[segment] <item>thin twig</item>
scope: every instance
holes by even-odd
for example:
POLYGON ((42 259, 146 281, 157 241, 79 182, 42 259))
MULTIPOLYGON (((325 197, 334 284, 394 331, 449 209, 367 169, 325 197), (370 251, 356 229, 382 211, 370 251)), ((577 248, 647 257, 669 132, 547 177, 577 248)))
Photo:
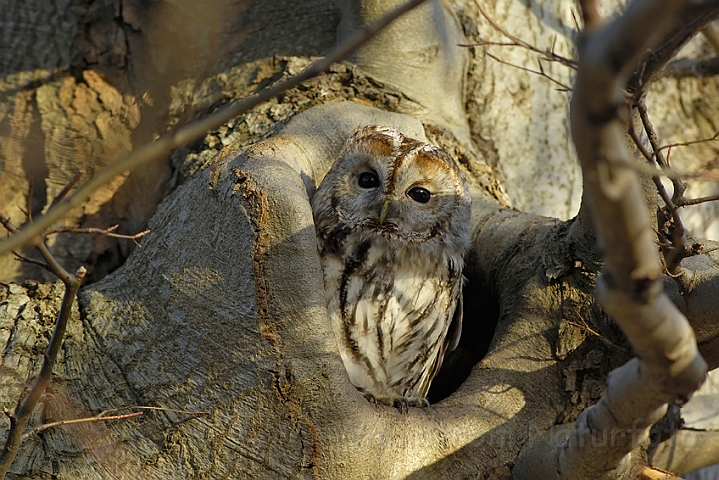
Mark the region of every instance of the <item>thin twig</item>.
POLYGON ((713 141, 719 141, 719 130, 713 136, 708 138, 690 141, 670 144, 662 146, 658 149, 661 151, 666 149, 670 150, 676 147, 684 147, 696 144, 712 142, 713 141))
POLYGON ((9 218, 0 212, 0 224, 2 224, 6 230, 12 234, 17 234, 19 230, 10 220, 9 218))
MULTIPOLYGON (((691 250, 687 244, 685 237, 685 229, 677 208, 674 202, 682 198, 686 188, 680 179, 672 180, 674 191, 672 197, 669 196, 659 176, 655 174, 652 179, 661 197, 666 205, 666 209, 673 222, 668 229, 672 239, 672 246, 665 251, 665 265, 668 272, 673 272, 684 257, 691 256, 691 250)), ((660 148, 656 132, 649 118, 643 98, 635 103, 639 115, 653 151, 652 159, 661 167, 670 167, 660 148)))
POLYGON ((713 195, 691 199, 686 199, 682 197, 679 202, 675 205, 678 207, 690 206, 719 200, 719 195, 713 195))
POLYGON ((708 249, 703 249, 703 245, 700 251, 702 255, 705 255, 712 252, 719 250, 719 247, 716 247, 708 249))
POLYGON ((291 88, 295 87, 327 70, 332 64, 343 60, 377 34, 386 26, 397 18, 428 0, 412 0, 384 15, 335 48, 325 57, 312 63, 309 67, 299 74, 271 86, 256 94, 239 101, 215 113, 204 119, 188 125, 176 131, 169 132, 153 142, 142 146, 116 162, 104 168, 94 177, 89 180, 72 195, 59 202, 45 215, 36 220, 33 224, 25 226, 19 233, 0 243, 0 254, 15 250, 30 243, 70 210, 81 206, 93 192, 124 172, 132 170, 145 163, 168 155, 174 150, 187 143, 200 139, 209 131, 213 131, 237 116, 291 88))
POLYGON ((24 441, 31 437, 51 428, 67 425, 103 421, 113 421, 137 417, 143 415, 145 412, 137 412, 119 415, 108 415, 110 414, 132 409, 165 411, 189 415, 206 415, 210 413, 202 411, 196 412, 179 410, 160 407, 142 406, 136 406, 136 405, 104 410, 97 415, 93 416, 76 419, 62 420, 54 422, 50 422, 39 426, 29 431, 22 435, 22 440, 24 441))
POLYGON ((484 52, 484 54, 496 61, 502 64, 504 64, 520 70, 535 74, 543 77, 558 85, 560 87, 559 91, 571 92, 571 87, 568 86, 553 78, 545 73, 541 63, 541 58, 539 63, 540 71, 533 70, 528 68, 513 64, 509 62, 503 60, 488 52, 484 52))
POLYGON ((51 272, 53 272, 52 271, 49 266, 44 262, 43 262, 26 257, 16 252, 11 252, 15 255, 15 260, 25 263, 33 264, 41 267, 51 272))
POLYGON ((93 417, 83 418, 79 419, 65 420, 44 424, 34 429, 30 430, 22 435, 22 441, 25 441, 29 438, 51 428, 66 425, 104 421, 120 420, 142 416, 145 412, 133 412, 135 413, 111 416, 100 416, 103 414, 93 417))
POLYGON ((576 31, 581 31, 581 28, 577 19, 576 13, 575 9, 571 9, 571 14, 572 18, 575 28, 576 31))
POLYGON ((69 192, 79 181, 82 175, 79 170, 72 178, 63 188, 53 199, 48 209, 49 211, 64 198, 69 192))
MULTIPOLYGON (((553 50, 542 50, 528 43, 513 35, 494 21, 485 11, 477 0, 474 1, 480 13, 490 24, 495 30, 511 40, 514 44, 513 46, 521 47, 544 56, 549 60, 557 62, 572 69, 576 69, 577 65, 576 61, 557 54, 553 50)), ((474 45, 459 45, 462 46, 476 46, 474 45)))
MULTIPOLYGON (((656 132, 649 118, 647 109, 644 100, 636 101, 636 107, 650 143, 654 152, 654 159, 660 167, 670 167, 668 160, 663 155, 661 146, 659 144, 656 132)), ((683 195, 685 188, 681 180, 672 180, 674 187, 673 201, 677 197, 683 195)))
POLYGON ((654 158, 653 154, 648 151, 641 140, 638 136, 636 132, 634 127, 633 122, 629 122, 628 133, 633 141, 635 145, 649 163, 654 163, 654 158))
MULTIPOLYGON (((657 168, 656 163, 648 164, 627 161, 620 159, 613 159, 612 161, 614 165, 629 169, 641 174, 651 177, 656 176, 664 176, 672 180, 683 178, 693 178, 691 173, 679 172, 670 167, 661 167, 657 168)), ((641 143, 639 139, 636 135, 630 128, 628 132, 637 143, 637 145, 640 151, 645 158, 652 159, 653 157, 641 143)))
POLYGON ((46 235, 49 235, 61 233, 92 234, 97 234, 114 238, 132 240, 137 247, 141 249, 142 245, 136 240, 150 233, 150 230, 146 230, 133 235, 118 234, 113 233, 120 225, 115 225, 106 229, 94 228, 66 228, 54 229, 47 232, 46 235))
POLYGON ((617 345, 610 340, 605 337, 591 328, 583 319, 581 319, 583 324, 579 324, 571 321, 567 321, 568 324, 577 328, 584 330, 600 339, 604 343, 609 346, 615 349, 624 353, 630 353, 629 349, 617 345))
MULTIPOLYGON (((54 328, 39 374, 26 399, 21 403, 13 414, 6 410, 5 412, 10 421, 10 428, 0 458, 0 478, 4 478, 18 452, 20 446, 22 442, 22 433, 30 418, 32 413, 51 380, 53 368, 63 339, 74 300, 80 285, 86 274, 85 268, 81 266, 74 275, 69 275, 63 268, 61 272, 55 272, 65 284, 65 292, 54 328), (62 273, 68 274, 66 278, 62 273)), ((46 256, 50 252, 42 241, 38 248, 52 269, 58 265, 54 258, 50 262, 46 256)))

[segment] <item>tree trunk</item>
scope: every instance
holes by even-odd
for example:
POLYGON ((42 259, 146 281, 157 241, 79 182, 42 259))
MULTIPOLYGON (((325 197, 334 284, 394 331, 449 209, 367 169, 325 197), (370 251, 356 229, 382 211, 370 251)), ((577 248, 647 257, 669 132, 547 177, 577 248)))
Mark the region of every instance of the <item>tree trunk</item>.
MULTIPOLYGON (((560 63, 543 61, 540 75, 486 57, 485 49, 506 62, 536 70, 537 54, 519 47, 459 47, 457 43, 507 42, 472 2, 427 2, 390 27, 343 64, 232 121, 218 131, 105 187, 66 222, 105 227, 118 222, 126 233, 143 228, 168 189, 174 188, 149 221, 150 234, 118 270, 103 278, 134 250, 113 240, 73 236, 59 238, 53 250, 68 269, 86 261, 95 266, 93 283, 81 291, 52 384, 30 425, 94 415, 103 410, 134 405, 161 407, 135 419, 65 425, 26 440, 10 471, 18 477, 97 478, 471 478, 532 478, 535 462, 553 461, 542 435, 566 435, 581 412, 601 398, 608 372, 632 359, 630 344, 592 296, 601 258, 587 217, 567 221, 578 209, 583 187, 568 129, 569 96, 556 82, 571 86, 574 70, 560 63), (466 260, 465 327, 459 349, 447 359, 430 395, 432 409, 412 409, 406 414, 370 403, 349 383, 328 322, 309 197, 357 125, 386 125, 443 147, 463 168, 473 196, 473 246, 466 260)), ((33 17, 33 24, 9 22, 44 6, 16 2, 0 16, 17 38, 14 55, 0 54, 2 85, 0 210, 18 219, 30 183, 37 215, 78 170, 88 175, 167 128, 187 120, 186 105, 195 105, 190 115, 201 116, 303 69, 310 61, 399 2, 255 2, 249 6, 219 0, 201 8, 193 3, 88 2, 72 10, 33 17), (60 26, 35 41, 40 23, 60 26)), ((12 409, 38 370, 62 289, 54 284, 8 284, 0 290, 0 332, 4 341, 0 403, 12 409)), ((667 77, 655 83, 647 99, 658 130, 685 140, 713 136, 718 114, 708 99, 718 92, 716 80, 667 77)), ((503 29, 539 48, 572 59, 576 27, 570 2, 523 5, 502 0, 481 7, 503 29)), ((715 264, 688 259, 682 266, 697 274, 666 280, 667 292, 695 327, 699 348, 712 369, 718 365, 715 264)), ((717 145, 703 144, 682 151, 681 168, 700 168, 717 145)), ((8 255, 0 259, 2 280, 43 277, 38 270, 16 268, 8 255)), ((687 461, 670 463, 680 473, 717 461, 716 455, 687 456, 687 461)), ((707 216, 691 220, 702 232, 713 232, 707 216)), ((670 464, 661 444, 654 463, 670 464)), ((698 39, 686 51, 701 51, 707 45, 698 39)))

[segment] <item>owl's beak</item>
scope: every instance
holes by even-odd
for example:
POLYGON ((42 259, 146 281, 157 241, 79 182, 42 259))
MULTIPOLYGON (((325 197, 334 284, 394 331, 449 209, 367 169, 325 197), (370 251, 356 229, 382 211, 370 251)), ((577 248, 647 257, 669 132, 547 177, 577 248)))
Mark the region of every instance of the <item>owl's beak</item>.
POLYGON ((384 221, 386 217, 389 210, 390 203, 390 199, 386 199, 383 204, 380 214, 379 219, 381 225, 384 221))

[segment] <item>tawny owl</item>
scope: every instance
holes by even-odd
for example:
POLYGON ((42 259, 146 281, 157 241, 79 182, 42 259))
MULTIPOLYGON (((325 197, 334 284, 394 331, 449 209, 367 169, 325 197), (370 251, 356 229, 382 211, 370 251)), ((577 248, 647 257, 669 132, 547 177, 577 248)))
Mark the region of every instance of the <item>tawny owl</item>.
POLYGON ((350 381, 370 400, 400 407, 428 405, 426 397, 431 382, 438 371, 447 348, 454 349, 459 339, 462 318, 461 297, 463 257, 469 246, 471 198, 463 175, 453 160, 437 147, 407 137, 389 127, 369 126, 358 129, 347 142, 311 200, 324 273, 325 291, 329 316, 350 381))

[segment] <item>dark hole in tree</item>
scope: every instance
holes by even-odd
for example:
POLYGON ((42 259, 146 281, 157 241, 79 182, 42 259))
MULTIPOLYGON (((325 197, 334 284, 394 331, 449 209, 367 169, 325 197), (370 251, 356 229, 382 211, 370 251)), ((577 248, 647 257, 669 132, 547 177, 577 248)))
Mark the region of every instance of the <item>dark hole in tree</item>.
POLYGON ((496 297, 490 294, 480 281, 469 280, 465 285, 463 290, 464 312, 462 333, 459 344, 455 350, 447 354, 439 372, 433 381, 428 394, 430 404, 436 403, 452 394, 468 377, 472 369, 487 353, 497 325, 499 313, 499 306, 496 297))

